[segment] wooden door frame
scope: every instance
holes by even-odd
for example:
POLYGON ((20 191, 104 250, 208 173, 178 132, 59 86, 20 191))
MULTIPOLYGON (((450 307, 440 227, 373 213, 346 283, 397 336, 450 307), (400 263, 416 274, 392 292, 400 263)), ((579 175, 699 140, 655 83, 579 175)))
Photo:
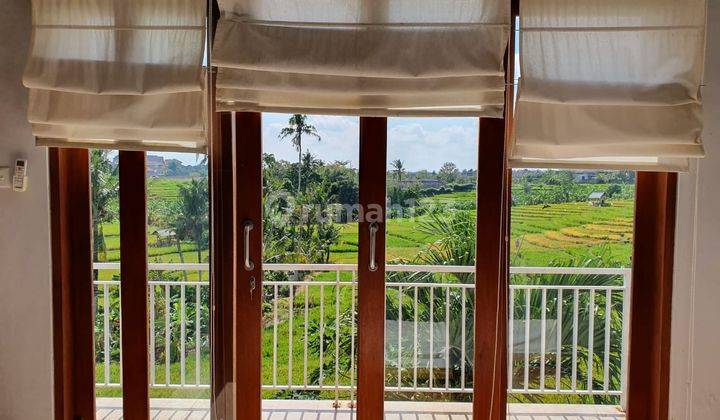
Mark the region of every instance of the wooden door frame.
POLYGON ((481 118, 479 126, 477 186, 483 185, 483 188, 477 188, 477 219, 475 283, 473 392, 473 419, 500 419, 505 417, 506 395, 505 385, 504 356, 507 351, 505 335, 507 324, 507 293, 508 281, 506 269, 507 265, 502 260, 506 257, 505 200, 507 169, 505 163, 505 123, 504 119, 481 118))
POLYGON ((263 257, 262 164, 261 114, 252 112, 235 112, 233 118, 235 125, 234 135, 236 180, 235 184, 236 210, 235 218, 236 222, 235 295, 235 405, 236 419, 261 419, 262 355, 261 350, 262 309, 263 257), (245 237, 245 222, 251 222, 253 227, 249 231, 249 246, 247 250, 252 268, 246 267, 244 258, 246 250, 245 237))
POLYGON ((671 328, 671 313, 673 277, 674 240, 675 230, 677 195, 677 173, 637 172, 632 273, 632 291, 627 396, 627 420, 668 420, 671 328))
POLYGON ((56 420, 94 419, 96 414, 95 403, 94 325, 93 312, 92 245, 92 230, 89 150, 48 148, 49 165, 52 271, 54 398, 54 416, 56 420))
POLYGON ((473 420, 504 420, 507 416, 508 360, 507 341, 508 313, 510 216, 512 171, 507 164, 507 152, 510 146, 514 111, 514 96, 516 19, 519 15, 519 0, 511 0, 511 21, 509 39, 504 63, 506 82, 504 119, 479 118, 478 163, 477 186, 486 185, 484 189, 477 188, 477 214, 475 300, 473 388, 473 420), (494 307, 494 311, 482 309, 494 307))
POLYGON ((146 420, 150 419, 149 394, 149 325, 147 239, 146 153, 142 151, 119 151, 119 206, 120 228, 120 267, 121 278, 120 285, 121 317, 123 418, 130 420, 146 420))
POLYGON ((386 294, 385 287, 385 247, 386 195, 387 117, 360 117, 360 128, 359 203, 360 207, 358 226, 358 358, 357 420, 375 420, 384 418, 384 391, 385 377, 384 373, 385 305, 386 294), (370 270, 370 229, 373 224, 377 227, 375 247, 375 261, 377 265, 375 270, 370 270))
POLYGON ((210 282, 212 314, 211 318, 212 386, 211 403, 213 418, 217 420, 234 420, 235 383, 234 356, 234 333, 235 225, 235 206, 232 116, 229 112, 213 113, 210 164, 211 230, 211 271, 210 282))

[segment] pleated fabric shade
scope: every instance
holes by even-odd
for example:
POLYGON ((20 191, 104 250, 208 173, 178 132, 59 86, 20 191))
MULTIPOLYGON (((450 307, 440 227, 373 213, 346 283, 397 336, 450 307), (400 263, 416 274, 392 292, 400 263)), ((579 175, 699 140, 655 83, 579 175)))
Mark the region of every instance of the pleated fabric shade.
POLYGON ((509 32, 509 1, 498 0, 220 0, 221 15, 213 49, 213 64, 219 67, 217 83, 217 104, 219 110, 239 110, 373 116, 410 115, 415 116, 502 116, 505 85, 503 63, 509 32))
POLYGON ((205 23, 207 3, 203 0, 32 0, 33 16, 32 45, 23 81, 30 90, 28 115, 38 145, 70 147, 206 152, 206 100, 204 90, 203 62, 206 34, 205 23))
POLYGON ((629 169, 682 171, 687 169, 689 158, 703 157, 700 85, 703 76, 706 0, 543 0, 520 2, 520 83, 517 100, 510 163, 516 167, 551 167, 629 169))

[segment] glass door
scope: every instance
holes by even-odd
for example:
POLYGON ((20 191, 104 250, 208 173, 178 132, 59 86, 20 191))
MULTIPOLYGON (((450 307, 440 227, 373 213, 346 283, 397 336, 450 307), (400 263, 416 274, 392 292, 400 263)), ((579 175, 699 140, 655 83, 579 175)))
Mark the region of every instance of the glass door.
POLYGON ((419 415, 445 415, 448 408, 456 415, 472 414, 475 295, 475 262, 477 183, 478 118, 390 118, 388 122, 387 188, 388 208, 386 257, 385 366, 385 414, 408 410, 419 415))
POLYGON ((262 402, 263 413, 270 416, 286 413, 291 416, 310 411, 314 413, 336 409, 340 412, 351 412, 355 406, 357 374, 356 356, 357 334, 357 280, 359 193, 358 118, 265 113, 262 122, 262 184, 263 286, 255 292, 262 301, 261 318, 262 402))

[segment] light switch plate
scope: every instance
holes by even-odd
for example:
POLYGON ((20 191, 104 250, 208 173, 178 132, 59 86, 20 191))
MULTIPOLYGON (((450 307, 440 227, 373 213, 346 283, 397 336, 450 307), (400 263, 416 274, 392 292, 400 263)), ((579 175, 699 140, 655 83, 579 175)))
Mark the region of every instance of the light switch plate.
POLYGON ((12 175, 11 168, 9 167, 0 167, 0 188, 10 188, 12 183, 12 175))

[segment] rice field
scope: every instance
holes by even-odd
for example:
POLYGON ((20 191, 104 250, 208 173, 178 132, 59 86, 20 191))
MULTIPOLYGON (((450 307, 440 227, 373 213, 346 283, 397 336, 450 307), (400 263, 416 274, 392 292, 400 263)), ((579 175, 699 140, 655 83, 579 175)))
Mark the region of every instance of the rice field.
MULTIPOLYGON (((511 210, 511 261, 513 265, 542 266, 559 263, 572 264, 572 258, 579 253, 586 255, 590 252, 606 252, 618 266, 629 266, 632 247, 633 229, 633 200, 628 200, 608 201, 606 206, 596 207, 584 202, 538 205, 513 206, 511 210)), ((388 219, 386 256, 388 260, 411 260, 425 246, 439 239, 418 230, 418 224, 427 219, 427 215, 413 218, 388 219)), ((151 226, 148 230, 150 262, 198 262, 198 257, 194 244, 187 242, 181 243, 182 259, 175 243, 159 243, 152 233, 156 230, 151 226)), ((340 225, 340 237, 338 243, 331 248, 331 261, 338 263, 353 263, 357 261, 358 241, 357 225, 353 223, 340 225)), ((157 179, 149 181, 149 199, 160 200, 176 200, 178 192, 179 180, 157 179)), ((455 205, 459 208, 467 208, 475 199, 474 191, 439 195, 421 200, 421 205, 434 204, 455 205)), ((117 222, 103 225, 107 249, 106 261, 119 261, 119 228, 117 222)), ((202 261, 207 261, 209 251, 203 250, 200 257, 202 261)))

